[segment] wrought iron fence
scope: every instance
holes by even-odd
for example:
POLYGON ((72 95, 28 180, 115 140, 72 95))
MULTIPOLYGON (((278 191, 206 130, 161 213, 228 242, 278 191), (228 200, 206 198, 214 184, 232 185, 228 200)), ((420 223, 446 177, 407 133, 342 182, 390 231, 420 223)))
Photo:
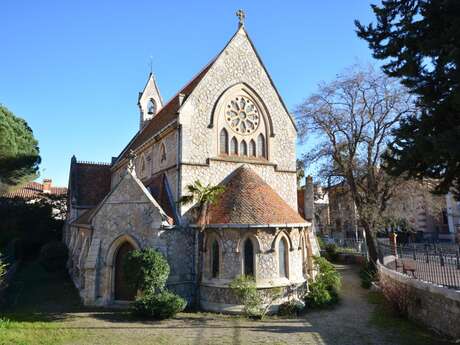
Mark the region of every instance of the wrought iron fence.
POLYGON ((367 248, 366 244, 364 240, 359 240, 348 238, 344 239, 337 239, 336 242, 339 251, 348 251, 357 253, 365 255, 367 254, 367 248))
POLYGON ((419 244, 397 245, 396 247, 385 241, 378 241, 380 260, 385 266, 417 279, 455 289, 460 289, 460 247, 457 245, 446 245, 419 244))

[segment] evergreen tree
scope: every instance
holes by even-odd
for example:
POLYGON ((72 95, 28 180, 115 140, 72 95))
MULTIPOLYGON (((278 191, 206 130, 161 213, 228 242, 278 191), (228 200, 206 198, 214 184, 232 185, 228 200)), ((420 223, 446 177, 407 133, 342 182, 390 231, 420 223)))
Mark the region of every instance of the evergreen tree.
POLYGON ((451 190, 460 198, 460 73, 459 69, 460 57, 460 0, 385 0, 381 6, 371 5, 377 20, 376 24, 363 25, 356 20, 357 34, 368 42, 375 58, 385 60, 382 70, 390 76, 401 78, 402 83, 409 88, 412 93, 418 96, 419 113, 402 120, 400 128, 394 131, 395 139, 389 146, 389 151, 384 155, 387 165, 387 171, 394 176, 404 175, 410 178, 432 178, 440 180, 434 192, 445 193, 451 190))
POLYGON ((39 155, 38 143, 26 121, 15 116, 5 107, 0 105, 0 195, 14 187, 30 181, 37 177, 38 169, 41 159, 39 155))

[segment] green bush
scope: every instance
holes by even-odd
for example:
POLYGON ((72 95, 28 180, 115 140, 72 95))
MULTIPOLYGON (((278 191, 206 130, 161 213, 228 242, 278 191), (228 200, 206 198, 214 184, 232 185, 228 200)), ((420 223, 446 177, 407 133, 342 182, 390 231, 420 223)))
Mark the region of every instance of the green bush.
POLYGON ((309 280, 309 292, 305 299, 306 306, 310 308, 319 308, 334 304, 338 302, 339 298, 338 292, 339 292, 341 285, 341 280, 340 275, 332 264, 322 257, 313 257, 318 270, 318 273, 314 280, 309 280))
POLYGON ((140 316, 157 319, 164 319, 172 317, 179 312, 185 309, 187 303, 184 299, 164 288, 170 272, 169 264, 162 254, 153 249, 149 249, 135 250, 129 253, 124 262, 124 268, 128 284, 132 286, 141 293, 136 298, 133 307, 134 313, 140 316))
POLYGON ((291 300, 286 302, 285 302, 280 305, 278 311, 278 315, 281 316, 296 316, 300 314, 304 308, 306 306, 302 304, 302 303, 298 301, 291 300))
POLYGON ((321 237, 317 237, 318 243, 319 246, 321 250, 324 250, 326 245, 324 239, 321 237))
POLYGON ((13 199, 0 198, 0 248, 8 246, 11 241, 17 240, 15 245, 16 253, 15 258, 19 260, 34 260, 38 258, 41 248, 46 244, 52 241, 61 240, 62 236, 62 229, 64 224, 65 212, 60 210, 65 209, 66 203, 66 196, 55 198, 48 195, 41 195, 37 201, 33 203, 29 203, 25 200, 17 198, 13 199), (60 214, 53 213, 58 209, 60 214))
POLYGON ((46 244, 41 248, 40 253, 39 260, 41 264, 47 271, 52 272, 63 271, 65 270, 68 257, 68 251, 66 246, 64 243, 57 241, 53 241, 46 244))
POLYGON ((148 293, 137 298, 134 304, 134 309, 136 314, 145 317, 157 319, 165 319, 170 318, 185 309, 187 303, 184 299, 173 293, 166 290, 164 290, 158 293, 148 293))
POLYGON ((237 277, 230 283, 230 287, 235 296, 240 299, 244 306, 244 313, 247 317, 255 319, 263 319, 270 309, 274 301, 282 295, 282 288, 274 288, 266 289, 262 292, 258 292, 254 278, 251 276, 246 276, 242 275, 237 277))
POLYGON ((360 270, 359 275, 361 279, 361 286, 364 288, 368 289, 372 286, 372 282, 376 280, 377 271, 375 266, 371 262, 367 261, 362 266, 360 270))
POLYGON ((126 273, 127 283, 137 290, 148 292, 160 291, 164 289, 170 272, 170 268, 168 262, 161 253, 151 248, 131 251, 126 258, 124 265, 124 269, 126 273))
POLYGON ((325 246, 326 256, 327 260, 333 262, 337 261, 338 257, 338 249, 336 244, 330 243, 325 246))
POLYGON ((3 283, 3 281, 5 277, 6 273, 7 266, 6 263, 3 262, 2 257, 0 252, 0 287, 3 283))

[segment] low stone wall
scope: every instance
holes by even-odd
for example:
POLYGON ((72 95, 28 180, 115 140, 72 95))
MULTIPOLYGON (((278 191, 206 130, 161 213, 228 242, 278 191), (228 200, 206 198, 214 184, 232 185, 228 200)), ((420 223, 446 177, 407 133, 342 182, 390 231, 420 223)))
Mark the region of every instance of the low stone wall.
POLYGON ((353 264, 362 265, 366 262, 366 258, 363 254, 345 253, 340 253, 339 251, 338 255, 337 260, 338 263, 347 264, 353 264))
POLYGON ((407 311, 409 318, 425 325, 425 326, 453 339, 460 339, 460 291, 450 289, 430 283, 411 278, 403 274, 390 269, 378 263, 378 268, 381 282, 394 285, 399 286, 402 291, 406 291, 407 295, 407 311))

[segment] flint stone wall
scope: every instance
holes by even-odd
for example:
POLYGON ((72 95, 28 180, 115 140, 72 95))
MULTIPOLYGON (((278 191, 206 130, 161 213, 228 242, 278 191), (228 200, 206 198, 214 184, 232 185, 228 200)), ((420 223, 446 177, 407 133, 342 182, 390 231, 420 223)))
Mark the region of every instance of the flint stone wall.
POLYGON ((378 263, 378 268, 381 280, 388 284, 393 284, 397 287, 405 288, 409 288, 408 313, 409 318, 423 324, 427 327, 454 339, 460 339, 460 291, 457 291, 412 278, 390 269, 378 263))
MULTIPOLYGON (((244 83, 254 90, 263 101, 267 109, 273 125, 273 137, 267 136, 268 144, 269 162, 274 164, 281 171, 290 171, 291 174, 275 172, 273 166, 269 167, 253 166, 263 179, 269 183, 293 209, 297 209, 295 166, 296 158, 295 148, 296 142, 296 130, 290 117, 283 105, 244 31, 240 30, 212 66, 205 76, 186 100, 180 112, 179 119, 182 126, 182 146, 181 163, 207 165, 208 158, 217 157, 217 144, 219 128, 215 125, 210 129, 211 118, 214 114, 214 107, 220 97, 228 88, 237 84, 244 83)), ((213 184, 217 184, 232 171, 237 168, 237 164, 212 164, 208 167, 183 167, 181 190, 185 193, 185 186, 197 179, 213 184)), ((188 209, 184 208, 182 215, 188 209)), ((213 122, 217 123, 215 116, 213 122)))
POLYGON ((283 296, 277 303, 282 303, 286 298, 299 296, 299 288, 305 290, 307 283, 303 274, 305 265, 300 240, 302 230, 297 228, 279 229, 275 228, 263 229, 206 229, 205 246, 202 259, 204 273, 200 293, 200 298, 203 308, 212 311, 237 312, 237 309, 227 309, 242 303, 234 296, 229 286, 230 282, 238 276, 243 274, 243 247, 245 240, 250 237, 253 241, 255 256, 255 279, 257 288, 262 292, 270 288, 279 287, 283 288, 283 296), (289 245, 288 278, 279 276, 279 261, 277 244, 281 237, 288 238, 289 245), (215 239, 219 242, 220 258, 219 275, 217 278, 213 278, 211 272, 211 246, 215 239), (296 286, 292 290, 290 286, 296 286))
MULTIPOLYGON (((113 279, 112 275, 114 262, 114 256, 118 247, 124 243, 124 239, 129 239, 140 248, 153 248, 161 252, 167 259, 171 269, 170 276, 168 282, 174 290, 178 291, 182 296, 190 300, 192 295, 192 274, 193 240, 193 235, 191 230, 183 228, 161 228, 163 220, 159 210, 139 187, 132 177, 126 177, 109 197, 94 217, 92 223, 94 230, 92 241, 96 240, 100 241, 99 250, 94 266, 95 274, 90 283, 94 284, 96 298, 99 304, 107 304, 113 300, 113 279)), ((87 269, 92 268, 87 262, 87 269)))

